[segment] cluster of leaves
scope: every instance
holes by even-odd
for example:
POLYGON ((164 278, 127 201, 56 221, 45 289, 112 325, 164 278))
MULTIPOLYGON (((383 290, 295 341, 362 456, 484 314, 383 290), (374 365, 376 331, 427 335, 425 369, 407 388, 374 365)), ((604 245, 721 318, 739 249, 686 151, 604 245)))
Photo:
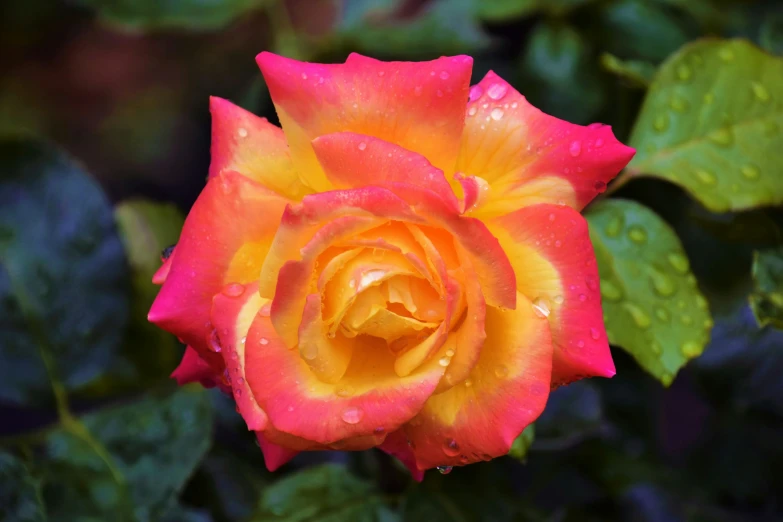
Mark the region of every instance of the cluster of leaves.
MULTIPOLYGON (((275 477, 264 471, 261 455, 227 397, 195 387, 176 390, 168 378, 183 350, 175 339, 145 322, 156 289, 150 282, 161 249, 175 242, 184 219, 176 206, 131 198, 113 206, 98 183, 64 153, 36 138, 5 138, 0 145, 0 414, 8 421, 0 431, 0 521, 87 520, 158 521, 420 521, 775 520, 783 516, 783 490, 775 478, 783 465, 783 354, 783 261, 782 238, 783 168, 777 158, 783 146, 783 21, 774 1, 704 0, 219 0, 122 1, 78 0, 68 7, 115 32, 229 34, 247 19, 270 18, 272 50, 303 59, 328 61, 356 51, 386 59, 426 59, 443 54, 468 53, 475 57, 477 79, 491 68, 507 78, 539 108, 573 122, 609 122, 620 139, 638 149, 633 162, 586 213, 598 261, 608 334, 614 350, 618 373, 614 379, 575 383, 554 392, 543 416, 517 439, 508 457, 411 482, 405 470, 379 452, 302 454, 275 477), (326 30, 306 31, 308 11, 321 18, 326 30)), ((168 93, 149 88, 113 114, 111 140, 130 150, 136 170, 176 140, 168 93)), ((34 89, 19 89, 12 74, 0 81, 1 129, 29 128, 68 141, 68 136, 39 124, 34 89)), ((228 96, 274 120, 274 113, 258 77, 229 91, 211 75, 193 89, 228 96)), ((55 7, 10 7, 6 35, 33 34, 27 28, 57 20, 55 7)), ((207 166, 202 164, 191 180, 196 194, 207 166)), ((102 176, 110 193, 123 193, 109 175, 102 176)))

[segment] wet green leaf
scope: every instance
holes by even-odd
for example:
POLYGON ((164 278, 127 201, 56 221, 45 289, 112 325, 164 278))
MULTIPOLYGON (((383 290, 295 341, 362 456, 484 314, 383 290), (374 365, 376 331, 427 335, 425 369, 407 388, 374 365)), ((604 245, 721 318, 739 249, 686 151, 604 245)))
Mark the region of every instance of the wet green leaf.
POLYGON ((56 372, 68 390, 80 389, 99 376, 122 343, 128 316, 127 277, 128 270, 109 204, 100 187, 73 161, 51 146, 24 137, 0 140, 0 315, 0 398, 13 403, 41 404, 52 403, 51 386, 41 354, 46 353, 51 360, 51 370, 56 372))
POLYGON ((689 267, 689 262, 676 235, 664 221, 648 208, 631 201, 615 199, 601 202, 591 207, 587 215, 601 279, 601 291, 608 337, 611 344, 619 346, 631 354, 644 369, 668 387, 675 375, 687 361, 701 354, 708 341, 712 322, 707 302, 698 289, 696 280, 689 267))
POLYGON ((281 480, 266 489, 262 498, 259 513, 251 518, 251 522, 302 522, 306 521, 331 522, 353 521, 358 522, 394 522, 400 519, 385 504, 382 497, 371 484, 354 476, 343 466, 327 464, 302 471, 281 480))
POLYGON ((45 522, 47 518, 40 494, 40 481, 32 476, 26 464, 19 457, 4 451, 0 451, 0 522, 45 522))
POLYGON ((601 64, 604 69, 621 78, 634 87, 645 88, 649 86, 655 73, 655 66, 649 62, 640 60, 623 60, 615 56, 605 52, 601 57, 601 64))
POLYGON ((777 328, 783 329, 783 247, 773 248, 755 252, 752 270, 754 282, 754 290, 750 297, 750 304, 759 326, 771 325, 777 328))
POLYGON ((272 0, 148 0, 75 0, 78 4, 96 11, 100 19, 107 23, 137 30, 156 30, 178 28, 197 30, 213 30, 223 27, 241 15, 269 4, 272 0))
POLYGON ((41 464, 46 478, 43 495, 52 520, 114 520, 155 521, 175 507, 178 494, 208 449, 211 442, 212 411, 205 391, 184 388, 165 398, 150 397, 131 404, 104 409, 81 419, 90 436, 84 436, 79 429, 54 431, 47 439, 41 464))
POLYGON ((571 10, 590 3, 594 0, 474 0, 478 15, 483 19, 490 21, 506 21, 513 18, 528 16, 541 12, 545 12, 560 16, 567 14, 571 10))
POLYGON ((783 59, 772 57, 743 40, 703 40, 688 45, 661 66, 648 92, 629 142, 638 152, 623 176, 654 176, 679 184, 708 209, 719 212, 783 203, 783 164, 777 158, 783 146, 783 59))

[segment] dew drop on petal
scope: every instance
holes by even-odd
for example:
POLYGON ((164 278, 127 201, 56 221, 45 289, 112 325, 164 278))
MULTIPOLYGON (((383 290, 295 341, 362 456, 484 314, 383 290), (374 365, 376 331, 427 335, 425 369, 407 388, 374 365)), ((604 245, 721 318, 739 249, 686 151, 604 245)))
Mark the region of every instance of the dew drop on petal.
POLYGON ((504 113, 503 109, 499 108, 495 108, 491 111, 490 115, 493 120, 498 121, 503 117, 504 113))
POLYGON ((300 347, 300 352, 303 358, 309 361, 313 360, 317 357, 318 353, 318 348, 316 344, 312 343, 307 343, 300 347))
POLYGON ((506 84, 502 83, 496 83, 489 86, 487 90, 487 95, 492 99, 497 101, 501 99, 507 94, 508 88, 506 84))
POLYGON ((244 293, 245 289, 244 285, 237 283, 231 283, 224 286, 221 291, 225 296, 230 297, 239 297, 244 293))
POLYGON ((445 356, 441 358, 438 361, 441 366, 445 367, 449 365, 451 359, 450 358, 450 357, 445 356))
POLYGON ((218 335, 217 330, 212 330, 207 340, 207 344, 209 349, 213 352, 219 353, 222 349, 218 335))
POLYGON ((447 80, 449 77, 449 73, 446 71, 442 71, 439 75, 440 78, 444 80, 447 80))
POLYGON ((576 157, 580 155, 581 153, 581 144, 579 141, 575 141, 570 144, 569 148, 569 152, 572 157, 576 157))
POLYGON ((343 411, 341 417, 343 421, 349 424, 356 424, 360 422, 364 415, 363 410, 355 407, 349 407, 343 411))
POLYGON ((267 338, 263 337, 261 337, 259 341, 260 344, 262 345, 266 345, 270 342, 269 341, 267 338))
POLYGON ((602 193, 606 190, 607 186, 607 184, 603 181, 599 180, 594 183, 594 188, 598 193, 602 193))
POLYGON ((453 468, 452 466, 437 466, 437 468, 436 468, 440 474, 445 475, 451 473, 451 472, 453 468))
POLYGON ((470 88, 469 93, 469 101, 475 101, 481 97, 483 93, 483 88, 479 85, 475 85, 470 88))
POLYGON ((597 340, 600 339, 600 332, 597 328, 593 327, 591 327, 590 330, 591 337, 593 340, 597 340))
POLYGON ((504 365, 499 365, 495 368, 494 372, 497 378, 503 378, 507 377, 508 373, 509 373, 508 368, 504 365))
POLYGON ((538 317, 543 318, 547 318, 550 313, 550 307, 548 302, 545 298, 541 297, 537 297, 532 303, 533 310, 538 317))
POLYGON ((454 439, 449 439, 444 443, 443 448, 444 453, 448 456, 453 457, 459 455, 459 446, 454 439))
POLYGON ((367 145, 365 142, 360 142, 358 145, 359 150, 363 150, 362 151, 366 149, 367 145))
POLYGON ((247 137, 248 133, 247 129, 243 128, 239 128, 237 132, 238 132, 238 136, 241 138, 243 138, 247 137))

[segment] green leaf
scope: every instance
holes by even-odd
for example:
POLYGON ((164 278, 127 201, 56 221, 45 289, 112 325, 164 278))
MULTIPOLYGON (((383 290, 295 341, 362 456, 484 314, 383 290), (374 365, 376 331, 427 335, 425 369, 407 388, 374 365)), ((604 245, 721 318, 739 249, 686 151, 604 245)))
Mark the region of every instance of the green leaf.
POLYGON ((386 506, 381 496, 371 484, 352 475, 343 466, 327 464, 302 471, 281 480, 266 489, 262 498, 259 513, 250 519, 254 522, 276 521, 281 522, 302 522, 306 521, 331 522, 394 522, 399 518, 386 506))
POLYGON ((608 53, 603 53, 601 57, 601 64, 605 70, 622 78, 632 86, 641 88, 645 88, 649 86, 655 73, 655 66, 649 62, 640 60, 623 60, 615 56, 608 53))
POLYGON ((510 456, 516 459, 524 462, 527 458, 527 454, 535 438, 535 427, 533 423, 523 430, 523 431, 513 442, 509 452, 510 456))
POLYGON ((429 3, 416 17, 401 19, 394 16, 396 3, 388 1, 359 0, 347 4, 336 32, 344 47, 377 57, 392 57, 396 59, 422 59, 446 55, 475 52, 488 46, 489 40, 476 19, 473 11, 472 0, 436 0, 429 3))
POLYGON ((47 518, 40 494, 40 481, 32 476, 26 464, 21 459, 10 453, 0 450, 0 522, 45 522, 47 518))
POLYGON ((592 120, 602 108, 606 98, 606 92, 600 70, 595 66, 595 62, 589 42, 571 27, 541 21, 535 28, 521 58, 521 80, 520 91, 529 99, 532 104, 549 114, 575 122, 586 123, 592 120))
POLYGON ((47 437, 42 465, 45 474, 44 499, 53 520, 123 520, 156 521, 175 506, 178 494, 208 449, 211 441, 212 413, 206 391, 183 388, 165 398, 150 397, 135 403, 106 409, 82 417, 80 426, 55 431, 47 437))
POLYGON ((98 376, 121 344, 128 318, 127 265, 108 201, 98 185, 76 164, 57 150, 43 143, 24 138, 0 139, 0 326, 0 399, 15 403, 51 403, 52 393, 42 353, 50 360, 51 368, 69 391, 82 387, 98 376))
POLYGON ((96 11, 100 19, 107 23, 135 30, 156 30, 176 28, 195 30, 212 30, 221 28, 245 13, 265 6, 274 0, 76 0, 76 3, 96 11))
POLYGON ((161 265, 161 250, 177 242, 184 220, 183 216, 175 206, 140 200, 122 202, 115 208, 115 216, 132 274, 131 323, 122 350, 117 356, 102 379, 91 386, 89 391, 98 395, 105 395, 109 389, 114 390, 125 388, 142 388, 162 378, 167 378, 182 354, 182 350, 176 338, 148 322, 146 316, 160 288, 151 281, 153 275, 161 265))
POLYGON ((635 358, 642 368, 668 386, 678 371, 688 360, 700 355, 708 341, 712 322, 707 302, 700 292, 679 239, 668 225, 650 209, 631 201, 614 199, 600 202, 590 208, 587 217, 598 263, 607 332, 610 343, 621 347, 635 358))
POLYGON ((646 0, 621 0, 608 3, 599 12, 600 39, 606 51, 624 59, 636 59, 658 63, 689 41, 692 35, 673 11, 665 6, 646 0))
POLYGON ((708 209, 719 212, 783 203, 783 163, 777 160, 783 145, 783 95, 783 59, 772 57, 743 40, 701 40, 685 47, 661 66, 648 92, 629 142, 638 152, 623 176, 650 176, 662 178, 680 185, 708 209))
POLYGON ((752 271, 754 282, 754 290, 749 299, 755 317, 760 327, 770 325, 783 330, 783 247, 773 248, 754 252, 752 271))
POLYGON ((489 21, 497 21, 501 22, 520 17, 533 15, 539 12, 545 12, 557 16, 562 16, 567 14, 571 10, 592 2, 592 0, 475 0, 477 12, 482 19, 489 21))

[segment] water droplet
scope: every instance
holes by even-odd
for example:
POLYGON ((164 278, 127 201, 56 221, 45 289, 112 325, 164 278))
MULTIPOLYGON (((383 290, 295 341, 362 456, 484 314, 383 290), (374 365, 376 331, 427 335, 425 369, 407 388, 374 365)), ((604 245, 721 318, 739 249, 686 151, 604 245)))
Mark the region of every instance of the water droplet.
POLYGON ((576 157, 580 155, 581 151, 581 143, 578 141, 574 141, 570 144, 569 148, 569 152, 572 157, 576 157))
POLYGON ((513 109, 516 109, 518 107, 518 103, 517 102, 513 102, 511 105, 512 110, 513 109))
POLYGON ((683 274, 687 273, 689 269, 689 263, 688 259, 684 255, 674 252, 668 254, 667 258, 669 262, 676 271, 683 274))
POLYGON ((537 297, 532 303, 533 310, 538 317, 543 318, 547 318, 550 313, 550 307, 548 302, 545 298, 541 297, 537 297))
POLYGON ((692 358, 696 357, 702 353, 702 347, 698 344, 692 341, 688 341, 681 345, 681 351, 683 355, 687 358, 692 358))
POLYGON ((336 395, 340 397, 349 397, 351 396, 356 392, 353 386, 349 384, 344 384, 338 386, 335 391, 336 395))
POLYGON ((682 81, 687 81, 691 78, 692 74, 692 70, 687 64, 681 63, 677 68, 677 74, 678 78, 682 81))
POLYGON ((758 82, 752 82, 752 89, 755 95, 760 101, 765 102, 769 101, 770 97, 769 93, 765 87, 765 86, 758 82))
POLYGON ((354 407, 350 407, 343 411, 341 416, 342 420, 347 423, 353 425, 359 423, 363 417, 365 413, 361 409, 354 407))
POLYGON ((656 309, 655 313, 657 318, 663 322, 667 322, 670 320, 670 316, 667 310, 660 307, 656 309))
POLYGON ((443 448, 444 453, 448 456, 453 457, 459 455, 459 446, 454 439, 449 439, 444 443, 443 448))
POLYGON ((555 220, 556 217, 554 213, 550 213, 548 216, 548 218, 550 222, 555 220))
POLYGON ((495 83, 488 87, 487 91, 487 95, 492 99, 497 101, 501 99, 507 94, 508 88, 505 83, 495 83))
POLYGON ((314 343, 306 343, 300 346, 300 353, 305 360, 312 361, 317 357, 318 353, 318 346, 314 343))
POLYGON ((669 297, 675 293, 677 288, 676 285, 670 277, 663 273, 653 270, 650 275, 653 288, 657 294, 663 297, 669 297))
POLYGON ((599 181, 594 182, 594 188, 598 193, 602 193, 606 191, 607 185, 604 181, 599 181))
POLYGON ((595 148, 600 148, 603 146, 604 142, 604 140, 600 138, 598 138, 597 140, 596 138, 595 145, 594 143, 595 148))
POLYGON ((367 145, 365 142, 360 142, 358 145, 359 150, 363 150, 362 151, 366 149, 367 145))
POLYGON ((701 295, 697 295, 695 300, 696 300, 697 307, 700 309, 707 309, 708 305, 707 300, 701 295))
POLYGON ((232 391, 234 391, 234 395, 237 397, 241 397, 242 393, 242 389, 240 388, 236 388, 232 391))
POLYGON ((759 168, 754 165, 750 164, 742 167, 741 172, 744 178, 753 181, 760 179, 760 172, 759 168))
POLYGON ((633 303, 626 302, 621 305, 630 314, 635 324, 640 328, 645 329, 649 327, 651 323, 651 321, 649 317, 643 310, 633 303))
POLYGON ((449 77, 449 73, 446 71, 442 71, 439 76, 442 80, 447 80, 449 77))
POLYGON ((248 133, 247 129, 243 128, 239 128, 237 132, 239 137, 242 138, 243 138, 247 137, 248 133))
POLYGON ((688 103, 685 99, 678 96, 674 96, 670 102, 670 107, 674 110, 678 112, 685 112, 688 108, 688 103))
POLYGON ((483 93, 483 88, 479 85, 475 85, 470 88, 469 93, 469 101, 475 101, 481 97, 483 93))
POLYGON ((598 289, 599 285, 597 280, 596 279, 592 277, 588 277, 585 281, 586 284, 589 289, 594 291, 598 289))
POLYGON ((208 348, 213 352, 219 353, 222 349, 218 335, 217 330, 212 330, 208 337, 207 342, 208 348))
POLYGON ((267 338, 263 337, 261 337, 259 341, 260 344, 262 345, 266 345, 270 342, 269 341, 267 338))
POLYGON ((647 234, 644 229, 637 225, 634 225, 629 228, 627 235, 634 242, 638 244, 644 244, 647 240, 647 234))
POLYGON ((605 281, 607 280, 601 282, 601 294, 604 299, 615 302, 620 300, 623 296, 621 289, 615 285, 612 281, 605 281))
POLYGON ((723 127, 712 132, 708 136, 709 140, 715 144, 723 147, 731 145, 733 142, 733 135, 731 129, 728 127, 723 127))
POLYGON ((686 277, 686 282, 692 287, 696 287, 697 283, 697 281, 694 275, 689 273, 686 277))
POLYGON ((477 112, 477 107, 474 105, 470 107, 467 112, 468 116, 474 116, 477 112))
POLYGON ((450 349, 445 352, 445 355, 449 357, 453 357, 455 353, 455 351, 451 349, 450 349))
POLYGON ((490 115, 493 120, 498 121, 503 117, 504 113, 503 109, 499 108, 495 108, 491 111, 490 115))
POLYGON ((650 348, 653 353, 657 355, 659 355, 662 353, 662 349, 659 343, 658 342, 653 340, 650 344, 650 348))
POLYGON ((697 169, 694 174, 699 181, 705 185, 712 186, 716 184, 717 180, 716 176, 710 172, 702 169, 697 169))
POLYGON ((502 379, 503 378, 507 377, 507 376, 509 372, 508 368, 504 365, 499 365, 495 368, 494 372, 496 376, 497 377, 502 379))
POLYGON ((438 362, 440 363, 438 364, 444 367, 448 366, 450 364, 451 358, 449 357, 443 356, 445 357, 440 358, 438 362))
POLYGON ((663 113, 656 116, 653 122, 653 129, 659 132, 663 132, 667 130, 669 126, 669 118, 668 114, 663 113))
POLYGON ((467 387, 471 387, 473 383, 471 379, 469 378, 464 381, 464 385, 467 387))
POLYGON ((687 326, 691 325, 693 322, 693 318, 692 320, 691 316, 687 315, 682 315, 680 318, 682 323, 687 326))
POLYGON ((606 229, 606 234, 610 237, 617 237, 620 233, 623 227, 623 221, 624 221, 622 216, 616 215, 610 221, 606 229))
POLYGON ((453 468, 452 466, 437 466, 437 468, 436 468, 440 474, 445 475, 450 474, 453 468))
POLYGON ((660 379, 663 385, 666 387, 670 386, 673 381, 674 378, 672 374, 667 372, 665 372, 661 375, 660 379))
POLYGON ((719 56, 723 61, 728 62, 732 61, 734 58, 734 54, 732 50, 726 47, 724 47, 718 52, 719 56))
POLYGON ((230 283, 223 287, 222 292, 225 295, 229 297, 239 297, 244 293, 245 289, 244 285, 237 283, 230 283))
POLYGON ((556 304, 561 304, 564 302, 564 298, 562 295, 558 295, 554 297, 553 300, 556 304))
POLYGON ((591 339, 596 340, 600 339, 600 330, 594 327, 591 327, 590 330, 591 339))

